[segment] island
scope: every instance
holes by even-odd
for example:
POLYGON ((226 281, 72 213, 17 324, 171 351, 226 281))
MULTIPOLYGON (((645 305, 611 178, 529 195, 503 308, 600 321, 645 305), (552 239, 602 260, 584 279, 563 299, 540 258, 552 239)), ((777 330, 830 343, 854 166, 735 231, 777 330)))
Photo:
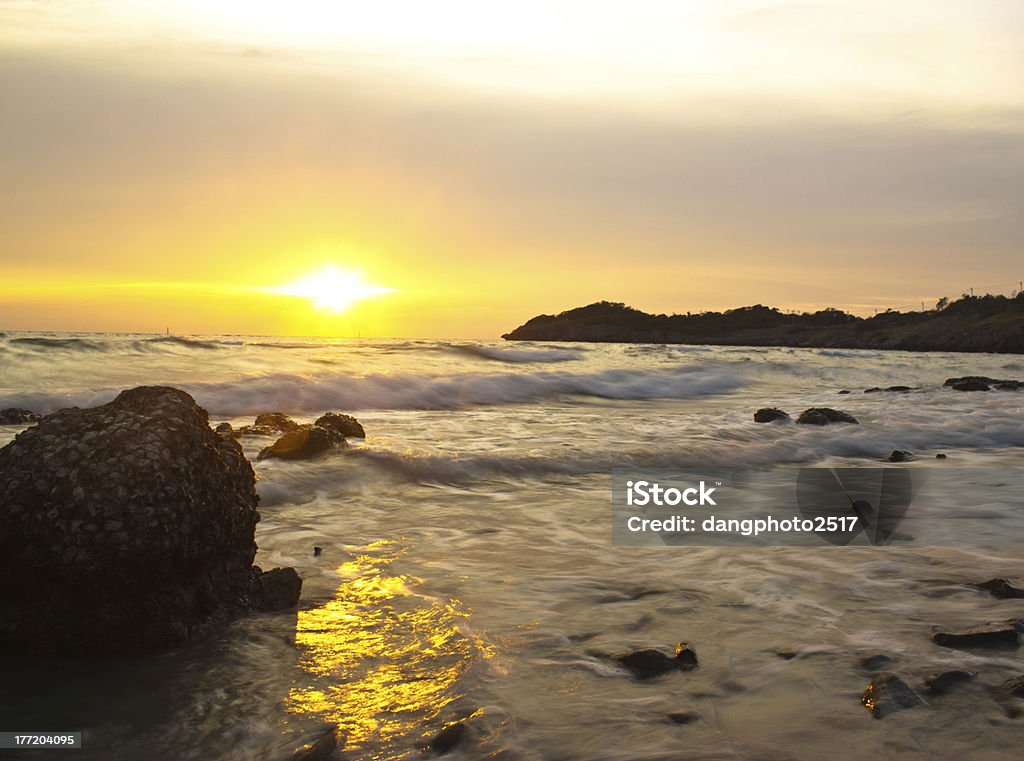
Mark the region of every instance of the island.
POLYGON ((927 351, 1024 353, 1024 293, 1009 297, 999 295, 965 296, 953 302, 941 299, 932 310, 916 312, 886 311, 864 318, 831 308, 809 313, 791 313, 758 304, 725 311, 665 315, 647 313, 621 303, 603 301, 551 315, 539 315, 501 337, 507 340, 759 346, 927 351))

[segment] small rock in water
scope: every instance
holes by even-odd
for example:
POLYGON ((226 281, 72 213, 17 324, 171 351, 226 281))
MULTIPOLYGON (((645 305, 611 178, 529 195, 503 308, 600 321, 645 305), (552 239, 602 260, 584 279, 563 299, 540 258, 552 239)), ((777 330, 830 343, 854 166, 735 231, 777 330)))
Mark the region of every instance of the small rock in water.
POLYGON ((18 425, 28 423, 34 423, 41 420, 41 416, 29 410, 18 408, 7 408, 0 411, 0 424, 9 425, 18 425))
POLYGON ((977 675, 973 672, 962 670, 952 670, 934 674, 925 679, 924 685, 932 695, 944 693, 949 690, 955 684, 973 679, 977 675))
POLYGON ((859 421, 847 413, 829 408, 809 408, 801 413, 796 422, 799 424, 824 426, 835 423, 841 423, 858 424, 859 421))
POLYGON ((294 568, 277 568, 264 572, 257 566, 253 566, 254 575, 250 595, 253 604, 257 609, 265 611, 273 611, 290 609, 297 605, 301 592, 302 580, 294 568))
POLYGON ((973 391, 991 391, 989 383, 982 379, 976 378, 967 378, 954 383, 946 382, 953 390, 966 392, 973 391))
POLYGON ((336 725, 330 725, 318 739, 297 749, 291 757, 292 761, 327 761, 334 752, 338 745, 336 725))
POLYGON ((797 652, 790 650, 777 650, 773 652, 777 657, 783 660, 791 660, 797 657, 797 652))
POLYGON ((700 719, 701 718, 698 713, 690 711, 684 712, 676 712, 668 714, 668 719, 673 723, 681 725, 689 724, 700 719))
POLYGON ((1019 635, 1024 629, 1024 621, 1017 619, 1010 619, 1006 621, 990 623, 969 628, 960 632, 938 631, 933 635, 933 641, 940 646, 954 648, 987 647, 1016 647, 1019 642, 1019 635))
POLYGON ((1024 675, 1019 675, 1006 680, 1000 686, 998 690, 1007 697, 1013 697, 1024 698, 1024 675))
POLYGON ((365 432, 363 427, 356 418, 349 415, 332 412, 328 412, 317 419, 314 424, 326 428, 335 430, 344 437, 359 438, 365 438, 365 432))
POLYGON ((665 674, 678 669, 678 665, 674 658, 668 656, 660 651, 652 649, 645 649, 614 658, 621 666, 632 673, 634 677, 640 680, 644 680, 665 674))
POLYGON ((916 459, 916 457, 910 452, 906 450, 893 450, 887 459, 890 462, 908 462, 916 459))
POLYGON ((994 578, 985 582, 971 585, 979 589, 986 590, 995 598, 1003 599, 1024 598, 1024 590, 1013 586, 1007 578, 994 578))
POLYGON ((283 413, 277 412, 263 413, 257 416, 254 422, 255 428, 265 428, 274 430, 281 433, 285 433, 297 429, 300 425, 283 413))
POLYGON ((776 408, 760 408, 754 414, 754 422, 761 423, 768 423, 776 421, 787 421, 791 419, 789 415, 783 410, 776 408))
POLYGON ((232 437, 236 437, 237 434, 230 423, 226 422, 222 422, 215 427, 215 432, 221 435, 232 437))
POLYGON ((920 705, 924 702, 920 696, 896 674, 892 672, 882 672, 873 679, 863 694, 861 700, 875 718, 881 719, 893 713, 920 705))
POLYGON ((322 554, 323 548, 318 546, 314 546, 313 551, 314 557, 320 556, 322 554))
POLYGON ((846 395, 851 393, 851 391, 847 389, 844 389, 837 392, 837 393, 841 395, 846 395))
POLYGON ((263 449, 258 456, 258 460, 273 458, 292 460, 306 459, 340 446, 345 446, 345 439, 334 430, 315 425, 306 425, 286 433, 271 446, 263 449))
POLYGON ((882 654, 875 654, 875 655, 863 657, 860 661, 860 666, 869 671, 875 671, 884 666, 888 665, 892 660, 889 656, 882 654))
POLYGON ((438 733, 435 737, 431 739, 428 745, 429 750, 439 755, 444 755, 456 747, 464 738, 466 734, 466 728, 464 722, 457 722, 447 726, 438 733))
POLYGON ((938 453, 935 455, 935 459, 947 459, 947 455, 943 453, 938 453))
POLYGON ((675 653, 675 659, 680 669, 685 670, 690 670, 698 666, 698 660, 696 652, 689 646, 687 642, 683 641, 677 645, 675 653))

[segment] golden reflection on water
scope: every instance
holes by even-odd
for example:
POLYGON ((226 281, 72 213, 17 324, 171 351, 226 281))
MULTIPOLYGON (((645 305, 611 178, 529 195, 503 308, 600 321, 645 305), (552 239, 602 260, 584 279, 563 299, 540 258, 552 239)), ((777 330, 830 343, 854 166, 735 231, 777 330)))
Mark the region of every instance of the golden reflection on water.
POLYGON ((438 716, 447 705, 459 697, 458 683, 476 655, 485 658, 491 655, 489 647, 463 633, 469 613, 458 600, 440 600, 415 593, 419 578, 392 574, 389 567, 400 553, 393 542, 378 542, 368 548, 370 552, 338 567, 342 581, 333 600, 317 608, 298 612, 296 639, 301 666, 313 679, 314 684, 294 687, 287 698, 289 711, 315 714, 339 724, 349 746, 379 747, 373 758, 407 754, 409 741, 440 725, 438 716))

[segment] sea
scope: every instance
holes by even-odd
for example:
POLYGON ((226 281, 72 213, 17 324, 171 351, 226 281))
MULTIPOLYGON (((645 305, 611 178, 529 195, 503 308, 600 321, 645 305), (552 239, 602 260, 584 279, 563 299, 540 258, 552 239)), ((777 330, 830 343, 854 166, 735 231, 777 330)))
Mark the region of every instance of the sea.
MULTIPOLYGON (((1024 670, 1020 651, 943 649, 931 641, 933 626, 957 628, 1024 615, 1023 600, 1002 600, 969 585, 995 577, 1023 580, 1024 391, 958 392, 942 385, 952 376, 1024 377, 1024 359, 1013 355, 662 345, 7 332, 0 335, 0 405, 43 412, 108 403, 121 389, 166 384, 186 390, 209 412, 211 423, 249 424, 261 412, 281 411, 304 423, 329 410, 356 415, 368 436, 309 461, 256 460, 272 439, 254 436, 240 440, 259 477, 258 565, 296 567, 304 581, 299 610, 241 618, 204 641, 150 655, 81 660, 4 657, 0 662, 0 730, 82 731, 82 750, 1 751, 13 759, 279 761, 336 723, 350 761, 427 758, 431 738, 455 721, 466 728, 448 758, 519 761, 634 760, 1004 759, 1024 742, 1024 701, 1000 698, 996 685, 1024 670), (896 448, 917 458, 897 467, 940 473, 945 499, 968 516, 932 544, 909 537, 888 546, 622 546, 611 541, 612 472, 633 468, 882 468, 896 448), (700 667, 642 682, 618 666, 614 655, 651 647, 669 652, 684 640, 698 653, 700 667), (922 694, 923 705, 875 719, 860 700, 881 662, 922 694), (752 413, 760 407, 843 409, 860 425, 755 424, 752 413), (943 695, 930 695, 922 685, 928 674, 965 669, 978 676, 943 695), (984 501, 960 473, 990 473, 984 501), (895 385, 911 386, 909 392, 864 392, 895 385)), ((0 446, 13 439, 22 427, 0 425, 0 446)))

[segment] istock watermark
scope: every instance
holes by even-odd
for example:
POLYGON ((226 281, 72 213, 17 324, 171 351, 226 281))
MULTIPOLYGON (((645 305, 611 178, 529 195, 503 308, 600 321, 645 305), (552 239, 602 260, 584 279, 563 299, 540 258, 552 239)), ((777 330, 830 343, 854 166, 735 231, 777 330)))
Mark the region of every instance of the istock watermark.
POLYGON ((1024 542, 1024 469, 870 467, 866 468, 822 468, 613 470, 612 509, 612 539, 615 544, 638 546, 748 545, 839 546, 987 546, 1024 542))

